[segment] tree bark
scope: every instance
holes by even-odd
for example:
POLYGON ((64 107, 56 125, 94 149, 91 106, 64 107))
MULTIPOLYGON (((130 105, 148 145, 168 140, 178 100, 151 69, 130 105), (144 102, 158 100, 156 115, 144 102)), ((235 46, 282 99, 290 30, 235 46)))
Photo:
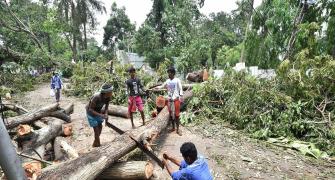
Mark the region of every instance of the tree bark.
POLYGON ((29 113, 27 112, 29 111, 24 108, 20 106, 13 104, 3 104, 3 109, 1 106, 0 111, 0 112, 10 110, 15 112, 19 114, 20 115, 27 113, 29 113))
POLYGON ((86 22, 83 23, 84 31, 84 49, 87 50, 87 33, 86 26, 86 22))
POLYGON ((19 125, 20 124, 28 124, 33 122, 37 120, 50 115, 53 111, 57 110, 57 109, 59 105, 57 104, 54 104, 47 106, 40 109, 34 112, 25 114, 19 116, 8 118, 8 122, 7 127, 9 129, 13 128, 19 125))
POLYGON ((127 162, 122 162, 116 163, 109 168, 107 169, 99 175, 98 179, 123 180, 142 180, 149 179, 153 174, 153 166, 150 162, 142 161, 131 161, 127 162))
POLYGON ((74 159, 79 157, 79 156, 75 149, 68 144, 65 140, 65 138, 61 137, 56 137, 55 142, 54 140, 54 144, 55 160, 57 160, 74 159))
POLYGON ((55 120, 49 121, 48 126, 47 126, 36 131, 35 131, 33 136, 29 142, 30 143, 25 143, 24 147, 23 145, 23 150, 35 148, 48 143, 50 141, 61 134, 62 132, 62 125, 64 122, 64 121, 57 119, 53 119, 55 120))
POLYGON ((110 105, 108 109, 108 114, 114 116, 126 118, 129 118, 128 112, 128 108, 123 106, 111 105, 110 105))
MULTIPOLYGON (((85 154, 76 159, 62 163, 62 164, 50 166, 42 170, 42 174, 37 178, 40 179, 94 179, 104 170, 120 158, 136 148, 136 143, 129 136, 131 133, 139 142, 140 136, 144 130, 151 129, 155 129, 158 133, 165 129, 168 123, 169 117, 168 107, 165 107, 154 120, 146 125, 139 128, 131 130, 122 135, 117 137, 111 143, 101 146, 103 147, 96 148, 88 153, 85 154)), ((192 92, 188 91, 184 94, 185 99, 192 96, 192 92)))

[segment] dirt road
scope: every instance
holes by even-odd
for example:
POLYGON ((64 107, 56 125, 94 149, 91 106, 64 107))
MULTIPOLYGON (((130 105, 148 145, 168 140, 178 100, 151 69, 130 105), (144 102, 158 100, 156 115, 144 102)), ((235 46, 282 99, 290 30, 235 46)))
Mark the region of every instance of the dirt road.
MULTIPOLYGON (((300 155, 297 151, 287 150, 269 145, 263 142, 248 138, 240 132, 227 128, 217 128, 221 135, 214 137, 206 136, 206 128, 196 127, 182 127, 183 137, 173 133, 163 132, 157 142, 158 146, 155 148, 155 152, 160 155, 165 151, 167 151, 181 158, 179 148, 183 142, 191 141, 196 144, 199 153, 206 157, 212 170, 212 174, 215 179, 335 179, 335 166, 330 164, 300 155)), ((81 155, 86 152, 90 151, 93 140, 93 130, 90 128, 86 119, 85 109, 86 101, 75 97, 68 97, 61 95, 61 107, 72 101, 74 104, 74 113, 72 114, 73 136, 67 138, 68 143, 72 145, 81 155)), ((54 98, 49 96, 49 85, 45 84, 40 86, 34 91, 26 93, 23 97, 19 98, 18 103, 30 110, 35 109, 54 102, 54 98)), ((113 130, 104 127, 102 132, 101 139, 102 145, 106 144, 113 140, 117 135, 113 130)), ((130 120, 113 117, 109 117, 111 122, 124 130, 131 129, 130 120)), ((155 174, 153 179, 170 179, 166 171, 161 169, 155 165, 155 174)), ((140 119, 135 119, 136 126, 140 126, 140 119)))

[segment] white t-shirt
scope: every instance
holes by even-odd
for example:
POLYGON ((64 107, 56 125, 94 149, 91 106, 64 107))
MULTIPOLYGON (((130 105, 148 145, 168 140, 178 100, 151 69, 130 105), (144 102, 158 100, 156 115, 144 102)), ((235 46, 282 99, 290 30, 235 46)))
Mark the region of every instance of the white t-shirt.
POLYGON ((178 98, 183 95, 182 85, 180 79, 176 78, 172 79, 171 81, 171 79, 167 79, 167 81, 163 83, 163 85, 159 87, 163 87, 167 88, 168 92, 168 99, 170 100, 174 100, 178 98))

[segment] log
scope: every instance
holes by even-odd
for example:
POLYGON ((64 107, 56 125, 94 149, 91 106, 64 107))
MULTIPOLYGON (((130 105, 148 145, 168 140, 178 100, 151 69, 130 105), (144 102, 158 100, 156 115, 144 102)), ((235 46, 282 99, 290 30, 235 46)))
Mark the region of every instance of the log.
POLYGON ((79 157, 79 156, 76 150, 67 143, 64 138, 60 137, 56 137, 54 144, 55 160, 59 160, 74 159, 79 157))
POLYGON ((56 137, 54 141, 54 149, 55 161, 60 161, 67 160, 68 158, 64 152, 63 153, 62 148, 60 142, 66 139, 62 137, 56 137))
POLYGON ((24 108, 20 106, 13 104, 3 104, 3 108, 1 105, 0 110, 0 112, 5 111, 6 111, 10 110, 15 112, 19 114, 20 115, 27 113, 29 113, 27 112, 29 111, 24 108))
POLYGON ((65 107, 64 108, 57 111, 52 112, 49 116, 59 118, 57 119, 61 119, 69 123, 70 121, 71 123, 71 119, 70 114, 72 114, 74 109, 74 104, 72 103, 70 104, 69 104, 65 107))
MULTIPOLYGON (((138 141, 140 140, 140 136, 144 130, 149 129, 153 129, 160 133, 167 126, 169 118, 169 112, 166 106, 158 115, 155 119, 146 125, 138 128, 139 129, 133 129, 117 137, 110 143, 94 149, 78 158, 55 165, 50 166, 42 170, 42 174, 37 178, 40 179, 94 179, 104 170, 120 158, 136 148, 136 143, 129 136, 130 133, 138 141)), ((188 90, 184 95, 185 98, 191 97, 192 93, 188 90)))
POLYGON ((187 74, 186 78, 188 81, 195 82, 203 82, 208 80, 209 76, 208 71, 206 69, 202 70, 193 72, 187 74))
POLYGON ((145 180, 150 178, 153 174, 153 167, 152 163, 144 161, 131 161, 127 162, 119 162, 114 164, 109 168, 102 172, 97 179, 101 179, 120 180, 145 180))
POLYGON ((50 120, 48 125, 49 126, 47 126, 36 131, 35 131, 33 136, 29 143, 24 143, 27 144, 23 146, 23 150, 25 150, 38 147, 42 145, 46 144, 53 139, 58 136, 62 133, 62 125, 64 122, 64 121, 57 119, 54 118, 51 122, 50 120))
POLYGON ((108 114, 112 116, 122 117, 125 118, 129 118, 128 109, 127 107, 114 105, 110 105, 108 109, 108 114))
POLYGON ((33 124, 33 126, 37 127, 39 129, 43 128, 47 126, 48 125, 40 120, 37 121, 36 120, 33 124))
POLYGON ((7 128, 10 129, 15 127, 19 125, 20 124, 28 124, 33 122, 37 120, 50 115, 53 111, 57 110, 57 109, 59 105, 56 103, 42 108, 36 111, 31 113, 27 113, 19 116, 13 117, 7 119, 8 121, 7 128))

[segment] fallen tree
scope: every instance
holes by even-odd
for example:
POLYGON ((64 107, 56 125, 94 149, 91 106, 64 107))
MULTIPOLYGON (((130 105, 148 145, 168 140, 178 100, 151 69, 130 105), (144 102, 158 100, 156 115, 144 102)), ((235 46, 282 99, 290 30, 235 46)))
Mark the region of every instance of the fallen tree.
MULTIPOLYGON (((136 148, 136 143, 129 137, 129 133, 139 141, 140 137, 144 130, 149 129, 153 129, 159 132, 166 128, 169 118, 169 112, 166 106, 159 114, 154 121, 150 122, 145 126, 129 131, 122 135, 117 137, 110 143, 101 147, 95 149, 90 152, 85 154, 79 158, 56 165, 50 166, 42 170, 42 174, 37 178, 40 179, 93 179, 97 177, 100 173, 120 158, 136 148)), ((185 99, 186 99, 192 96, 192 92, 188 91, 184 95, 185 99)))
POLYGON ((121 162, 113 164, 111 168, 106 169, 103 173, 99 175, 98 179, 123 180, 140 180, 149 179, 153 174, 153 167, 152 163, 144 161, 130 161, 128 162, 121 162))
POLYGON ((53 104, 48 106, 47 106, 40 109, 34 112, 24 114, 19 116, 13 117, 8 118, 7 121, 8 121, 7 128, 10 129, 15 127, 19 125, 20 124, 28 124, 32 123, 32 122, 42 118, 43 117, 49 116, 52 112, 57 110, 59 106, 58 104, 53 104))
POLYGON ((108 109, 108 114, 112 116, 122 117, 125 118, 129 118, 128 112, 128 108, 123 106, 114 105, 110 105, 108 109))
POLYGON ((27 113, 29 113, 27 112, 29 111, 24 108, 20 106, 13 104, 8 104, 4 103, 3 106, 0 106, 0 112, 5 111, 6 111, 10 110, 15 112, 19 114, 20 115, 27 113))

